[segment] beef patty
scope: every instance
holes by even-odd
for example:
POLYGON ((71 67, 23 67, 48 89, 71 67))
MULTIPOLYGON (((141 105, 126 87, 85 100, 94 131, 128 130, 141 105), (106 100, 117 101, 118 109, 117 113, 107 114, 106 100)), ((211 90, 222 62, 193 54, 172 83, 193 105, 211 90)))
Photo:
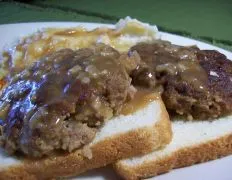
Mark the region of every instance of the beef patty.
POLYGON ((196 47, 183 47, 171 44, 170 42, 164 41, 158 41, 152 44, 139 44, 131 48, 130 52, 137 51, 141 58, 144 64, 139 66, 132 74, 133 84, 135 85, 153 89, 157 89, 161 92, 163 100, 168 110, 172 114, 178 114, 187 116, 187 119, 212 119, 230 113, 232 109, 232 62, 229 60, 222 54, 216 51, 210 50, 200 50, 196 47))
MULTIPOLYGON (((127 73, 128 69, 121 64, 122 58, 116 50, 108 46, 103 45, 99 45, 93 48, 74 51, 70 49, 64 49, 49 55, 36 62, 31 66, 12 78, 10 83, 2 92, 0 99, 0 126, 2 129, 1 140, 1 144, 9 154, 19 152, 32 157, 40 157, 48 154, 55 150, 61 150, 71 151, 91 142, 99 128, 103 123, 114 115, 119 113, 122 106, 129 96, 134 95, 131 86, 131 79, 127 73)), ((134 57, 125 57, 127 60, 134 57)))

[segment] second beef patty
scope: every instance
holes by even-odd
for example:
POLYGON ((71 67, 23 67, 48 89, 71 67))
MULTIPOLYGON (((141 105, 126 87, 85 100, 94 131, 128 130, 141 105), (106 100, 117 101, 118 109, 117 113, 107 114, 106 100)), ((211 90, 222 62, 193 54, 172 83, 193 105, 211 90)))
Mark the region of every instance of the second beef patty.
POLYGON ((137 51, 141 58, 144 64, 139 66, 132 74, 133 84, 135 85, 153 89, 158 89, 162 95, 163 100, 167 108, 170 113, 178 114, 187 116, 190 119, 213 119, 231 112, 232 110, 232 62, 226 58, 226 56, 216 51, 210 50, 200 50, 196 47, 183 47, 171 44, 170 42, 164 41, 158 41, 152 44, 139 44, 131 48, 131 52, 137 51))

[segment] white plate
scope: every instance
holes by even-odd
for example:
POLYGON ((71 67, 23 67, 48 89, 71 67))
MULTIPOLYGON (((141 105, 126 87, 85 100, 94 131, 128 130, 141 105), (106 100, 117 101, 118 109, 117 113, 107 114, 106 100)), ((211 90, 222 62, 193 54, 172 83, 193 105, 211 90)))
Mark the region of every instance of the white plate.
MULTIPOLYGON (((232 180, 232 155, 224 158, 217 160, 185 168, 178 169, 174 170, 169 173, 152 178, 150 179, 157 180, 177 180, 181 179, 196 180, 204 180, 208 179, 213 180, 232 180)), ((0 25, 0 51, 6 48, 10 48, 19 38, 24 36, 30 34, 47 27, 74 27, 80 25, 84 26, 88 29, 92 29, 101 26, 105 26, 112 27, 112 25, 89 23, 63 22, 48 22, 44 23, 25 23, 4 25, 0 25)), ((230 59, 232 59, 232 53, 230 52, 214 46, 201 42, 187 38, 167 33, 161 33, 161 39, 170 41, 175 44, 180 45, 197 45, 201 49, 214 49, 219 51, 224 54, 230 59)), ((74 179, 82 179, 80 180, 89 179, 99 180, 106 179, 117 179, 119 178, 110 167, 102 168, 97 170, 93 170, 86 173, 74 179)))

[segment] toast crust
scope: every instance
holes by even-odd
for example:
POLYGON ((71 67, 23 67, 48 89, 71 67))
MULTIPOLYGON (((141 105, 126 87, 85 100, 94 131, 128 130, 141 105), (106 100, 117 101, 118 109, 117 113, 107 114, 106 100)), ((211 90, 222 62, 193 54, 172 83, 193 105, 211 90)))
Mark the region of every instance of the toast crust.
POLYGON ((140 128, 123 134, 117 135, 111 138, 107 138, 103 141, 97 143, 91 146, 92 154, 92 159, 89 159, 82 154, 81 150, 77 150, 76 152, 61 156, 39 160, 32 162, 26 161, 17 166, 9 167, 11 168, 2 169, 0 172, 0 179, 42 179, 46 179, 50 178, 72 176, 77 175, 90 169, 101 167, 114 162, 120 159, 136 156, 151 152, 156 149, 170 142, 172 137, 171 125, 168 114, 162 102, 160 100, 162 112, 160 118, 153 126, 149 127, 140 128))
POLYGON ((149 161, 135 167, 128 166, 120 162, 116 163, 114 167, 119 175, 124 178, 133 180, 138 179, 145 178, 158 175, 169 171, 173 169, 183 167, 190 166, 194 164, 200 163, 216 159, 232 154, 232 134, 229 134, 214 140, 194 146, 186 148, 181 149, 164 158, 161 158, 157 160, 149 161))

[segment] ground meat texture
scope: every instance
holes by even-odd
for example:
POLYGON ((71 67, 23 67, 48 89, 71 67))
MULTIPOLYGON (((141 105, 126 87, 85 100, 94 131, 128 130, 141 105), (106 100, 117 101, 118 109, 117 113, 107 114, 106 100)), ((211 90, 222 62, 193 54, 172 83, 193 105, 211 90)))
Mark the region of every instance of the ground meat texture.
POLYGON ((137 45, 131 48, 131 51, 137 51, 141 58, 141 61, 145 62, 146 66, 142 66, 133 71, 132 76, 134 86, 135 85, 143 86, 143 87, 156 89, 158 87, 162 86, 162 92, 161 92, 163 100, 168 110, 172 114, 178 114, 186 116, 186 119, 194 120, 203 119, 212 119, 231 113, 232 109, 232 62, 219 52, 210 50, 204 51, 194 47, 183 47, 172 44, 166 41, 158 41, 152 44, 145 44, 145 43, 137 45), (147 77, 149 73, 153 73, 151 78, 147 77))
POLYGON ((0 110, 1 144, 9 154, 20 152, 28 156, 35 157, 40 157, 44 155, 48 155, 55 150, 59 150, 72 151, 85 145, 92 141, 97 131, 105 121, 109 119, 115 114, 119 113, 122 105, 131 94, 131 80, 124 67, 119 60, 121 55, 114 49, 103 44, 87 49, 82 49, 75 51, 68 49, 64 49, 49 55, 36 62, 31 66, 12 78, 7 87, 2 91, 0 105, 0 110))

